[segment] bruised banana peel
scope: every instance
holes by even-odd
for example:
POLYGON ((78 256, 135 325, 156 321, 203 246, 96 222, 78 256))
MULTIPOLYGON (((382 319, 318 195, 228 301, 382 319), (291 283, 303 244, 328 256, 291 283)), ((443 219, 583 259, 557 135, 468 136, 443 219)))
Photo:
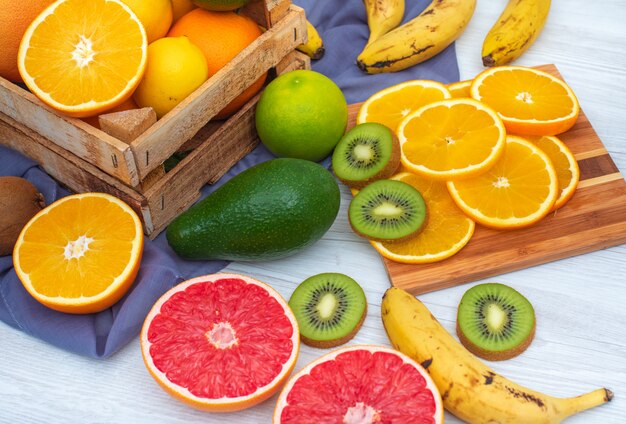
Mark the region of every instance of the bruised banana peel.
POLYGON ((551 4, 551 0, 510 0, 498 19, 485 38, 482 47, 482 57, 483 65, 487 67, 504 65, 516 59, 533 44, 545 25, 551 4))
POLYGON ((405 0, 364 0, 366 10, 368 26, 370 31, 369 38, 367 44, 368 45, 390 31, 397 27, 401 23, 404 16, 405 4, 405 0))
POLYGON ((393 347, 411 357, 426 368, 441 393, 444 406, 448 411, 461 419, 473 424, 518 423, 549 424, 557 423, 571 415, 607 402, 613 398, 613 394, 610 390, 603 388, 572 398, 556 398, 518 385, 495 372, 467 350, 448 333, 424 305, 412 295, 398 288, 389 288, 384 296, 381 307, 383 324, 393 347))
POLYGON ((325 48, 321 37, 315 27, 307 20, 306 22, 307 30, 307 42, 298 46, 296 49, 301 52, 307 54, 311 59, 316 60, 321 59, 325 52, 325 48))
POLYGON ((445 49, 462 34, 474 13, 477 0, 434 0, 431 4, 419 15, 403 25, 398 27, 384 35, 365 47, 357 59, 357 66, 368 74, 400 71, 429 59, 445 49))

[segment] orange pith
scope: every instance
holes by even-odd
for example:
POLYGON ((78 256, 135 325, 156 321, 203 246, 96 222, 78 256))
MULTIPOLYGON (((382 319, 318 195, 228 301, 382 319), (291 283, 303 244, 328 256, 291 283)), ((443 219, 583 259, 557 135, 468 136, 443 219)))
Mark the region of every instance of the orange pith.
POLYGON ((50 205, 37 214, 23 229, 15 245, 13 259, 16 272, 28 292, 41 303, 55 310, 72 313, 89 313, 103 310, 117 302, 126 292, 133 282, 139 268, 143 245, 143 236, 141 223, 135 212, 121 200, 103 193, 87 193, 65 197, 50 205))
POLYGON ((412 80, 389 87, 378 92, 373 95, 364 102, 359 111, 357 118, 357 124, 368 122, 377 122, 385 125, 397 133, 397 130, 400 123, 407 115, 425 105, 436 101, 450 98, 450 94, 444 85, 438 82, 427 80, 412 80))
POLYGON ((371 242, 372 246, 385 258, 402 263, 432 263, 448 258, 462 249, 469 241, 474 231, 475 223, 463 213, 454 202, 447 191, 445 183, 424 178, 415 174, 404 172, 393 176, 392 179, 403 181, 413 186, 424 196, 429 212, 429 219, 421 233, 409 240, 397 242, 371 242))
POLYGON ((401 145, 401 160, 403 165, 410 170, 426 177, 443 180, 466 178, 480 174, 491 167, 503 152, 505 143, 505 130, 501 120, 492 109, 472 99, 461 99, 440 100, 424 106, 406 117, 399 126, 398 135, 401 145))
POLYGON ((446 86, 450 93, 453 98, 471 98, 470 88, 472 84, 472 80, 465 80, 449 84, 446 86))
POLYGON ((469 217, 486 226, 498 229, 509 229, 525 227, 537 222, 551 211, 558 196, 558 186, 556 172, 547 155, 531 142, 516 136, 507 136, 507 143, 504 155, 486 172, 476 177, 459 181, 449 181, 446 185, 455 202, 469 217))
POLYGON ((514 66, 501 66, 488 69, 479 74, 474 80, 470 89, 472 97, 488 105, 499 113, 508 131, 515 134, 540 135, 555 135, 566 131, 574 125, 581 110, 577 99, 570 87, 560 79, 537 69, 514 66))
POLYGON ((41 100, 53 108, 70 116, 79 117, 93 116, 125 101, 139 83, 145 69, 147 54, 147 42, 145 30, 129 7, 118 0, 58 0, 42 12, 31 24, 24 34, 18 54, 18 65, 22 78, 30 90, 41 100))
POLYGON ((555 169, 558 181, 558 189, 559 195, 554 205, 554 209, 560 208, 573 196, 579 181, 580 176, 580 172, 578 164, 573 154, 565 144, 555 136, 525 136, 524 138, 536 144, 550 159, 555 169))

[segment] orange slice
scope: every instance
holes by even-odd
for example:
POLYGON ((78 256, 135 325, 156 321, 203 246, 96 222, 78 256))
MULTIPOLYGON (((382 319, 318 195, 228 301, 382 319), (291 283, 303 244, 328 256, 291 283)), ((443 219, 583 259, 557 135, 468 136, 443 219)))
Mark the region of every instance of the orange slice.
POLYGON ((70 313, 92 313, 108 308, 120 299, 132 284, 139 268, 143 245, 143 236, 141 223, 136 213, 125 203, 113 196, 101 193, 84 193, 65 197, 44 208, 29 221, 20 233, 14 249, 13 260, 17 275, 28 292, 41 303, 53 309, 70 313))
POLYGON ((557 175, 559 196, 556 201, 553 209, 557 209, 561 207, 573 196, 578 184, 580 176, 580 172, 578 164, 573 154, 570 150, 561 140, 554 136, 526 136, 524 138, 536 144, 550 159, 555 169, 557 175))
POLYGON ((131 9, 119 0, 58 0, 48 7, 34 20, 26 31, 20 45, 18 56, 18 68, 26 85, 42 101, 53 108, 70 116, 81 117, 93 116, 124 102, 138 85, 146 67, 147 51, 146 33, 141 23, 131 9))
POLYGON ((504 151, 506 133, 504 126, 497 113, 487 106, 472 99, 451 99, 436 102, 426 105, 406 117, 399 126, 398 135, 401 146, 401 162, 409 170, 427 177, 442 180, 465 178, 477 175, 489 169, 504 151))
POLYGON ((487 172, 476 177, 460 181, 449 181, 447 185, 450 193, 457 204, 469 217, 486 226, 498 229, 508 229, 525 227, 537 222, 552 210, 558 195, 558 185, 556 172, 548 156, 534 144, 520 137, 507 135, 505 154, 487 172))
POLYGON ((531 68, 515 66, 499 66, 484 71, 475 78, 471 88, 471 94, 473 98, 487 104, 499 113, 508 131, 512 133, 534 135, 555 135, 566 131, 574 125, 580 112, 580 106, 574 93, 568 85, 560 79, 548 73, 531 68))
POLYGON ((474 222, 463 213, 454 202, 449 194, 445 183, 424 178, 414 174, 405 172, 395 175, 392 179, 403 181, 411 185, 423 194, 429 213, 429 219, 420 234, 409 240, 397 242, 371 242, 372 246, 385 258, 398 262, 416 264, 437 262, 452 256, 463 248, 469 241, 473 234, 475 226, 474 222))
POLYGON ((452 97, 453 98, 471 98, 470 88, 472 84, 472 80, 464 80, 466 81, 461 81, 449 84, 446 86, 452 97))
POLYGON ((444 85, 436 81, 424 80, 413 80, 395 85, 382 90, 376 93, 366 100, 361 107, 357 116, 357 124, 368 122, 377 122, 385 125, 397 133, 397 129, 400 123, 407 115, 425 105, 436 101, 451 98, 450 94, 444 85))

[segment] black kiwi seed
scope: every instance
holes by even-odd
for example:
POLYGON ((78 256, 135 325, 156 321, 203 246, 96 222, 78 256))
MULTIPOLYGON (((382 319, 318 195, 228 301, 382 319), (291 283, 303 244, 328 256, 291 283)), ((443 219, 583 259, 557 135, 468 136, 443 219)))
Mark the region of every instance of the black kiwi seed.
POLYGON ((350 204, 348 213, 351 226, 356 233, 371 240, 385 241, 396 240, 405 240, 418 234, 425 224, 427 217, 427 206, 420 192, 412 186, 402 181, 390 180, 379 180, 365 187, 355 195, 350 204))
POLYGON ((535 329, 535 316, 533 307, 524 296, 509 286, 496 283, 485 283, 473 287, 464 294, 459 305, 457 315, 457 333, 464 346, 473 353, 487 360, 502 360, 511 358, 520 354, 528 347, 534 337, 535 329))
POLYGON ((391 130, 384 125, 377 123, 364 123, 355 126, 343 136, 335 148, 332 158, 332 167, 337 177, 345 184, 354 188, 361 188, 374 181, 390 177, 398 168, 400 161, 400 150, 399 141, 391 130))
POLYGON ((357 282, 344 274, 336 273, 322 273, 308 278, 295 289, 288 303, 298 322, 302 342, 308 345, 321 348, 329 348, 343 344, 352 339, 363 323, 367 308, 367 301, 363 290, 357 282))

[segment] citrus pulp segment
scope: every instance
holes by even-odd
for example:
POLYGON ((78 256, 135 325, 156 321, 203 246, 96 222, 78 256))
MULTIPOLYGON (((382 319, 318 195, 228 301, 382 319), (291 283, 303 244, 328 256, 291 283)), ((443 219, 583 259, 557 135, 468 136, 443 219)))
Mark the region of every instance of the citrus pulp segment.
POLYGON ((273 420, 274 424, 364 423, 443 423, 443 408, 440 394, 432 379, 423 367, 404 354, 389 348, 380 346, 357 345, 333 351, 312 362, 291 378, 282 391, 277 401, 273 420))
POLYGON ((471 98, 470 88, 472 84, 472 80, 465 80, 449 84, 446 86, 451 95, 452 98, 471 98))
POLYGON ((131 286, 138 271, 143 247, 143 234, 140 220, 135 212, 125 203, 111 195, 100 193, 84 193, 65 197, 53 203, 34 216, 22 230, 14 248, 13 260, 16 273, 26 289, 36 300, 53 309, 70 313, 91 313, 105 309, 119 300, 131 286))
POLYGON ((556 171, 558 181, 559 195, 554 206, 554 210, 562 207, 574 194, 580 178, 580 170, 577 162, 573 154, 565 144, 555 136, 526 136, 525 138, 538 146, 542 151, 548 155, 556 171))
POLYGON ((495 111, 475 100, 461 98, 438 101, 424 106, 406 117, 399 126, 398 135, 401 146, 401 162, 410 171, 433 179, 446 180, 465 178, 477 175, 484 172, 492 166, 504 151, 506 133, 503 123, 495 111))
POLYGON ((566 131, 574 125, 578 117, 580 110, 579 102, 570 87, 562 80, 548 73, 535 69, 516 66, 501 66, 488 69, 476 76, 470 90, 473 98, 486 104, 498 112, 509 132, 517 134, 540 135, 555 135, 566 131))
POLYGON ((551 211, 558 196, 558 185, 556 173, 548 156, 534 144, 520 137, 509 135, 504 155, 486 172, 476 177, 460 181, 448 181, 447 187, 455 202, 469 217, 486 226, 498 229, 509 229, 525 227, 537 222, 551 211))
POLYGON ((68 115, 78 117, 92 116, 124 102, 132 93, 144 73, 147 57, 147 40, 144 28, 130 8, 118 0, 58 0, 43 11, 31 24, 22 38, 18 54, 18 65, 22 78, 30 90, 41 100, 53 108, 68 115))
POLYGON ((469 241, 474 233, 475 223, 462 212, 454 202, 447 191, 445 183, 426 178, 407 172, 403 172, 392 177, 392 179, 406 182, 422 193, 429 211, 429 220, 417 236, 409 240, 396 242, 371 242, 372 246, 384 257, 397 262, 418 264, 436 262, 447 258, 453 255, 463 248, 469 241))
POLYGON ((196 408, 216 412, 241 410, 257 404, 270 397, 284 382, 295 365, 299 348, 299 331, 297 322, 286 301, 271 287, 250 277, 234 274, 221 273, 194 278, 178 284, 163 295, 154 305, 145 320, 140 337, 144 362, 148 370, 162 388, 171 395, 196 408))
POLYGON ((395 85, 382 90, 374 94, 365 101, 360 108, 356 119, 357 124, 368 122, 377 122, 386 126, 393 130, 397 135, 397 130, 400 123, 407 115, 425 105, 436 101, 451 98, 450 94, 444 85, 436 81, 424 80, 413 80, 395 85))

